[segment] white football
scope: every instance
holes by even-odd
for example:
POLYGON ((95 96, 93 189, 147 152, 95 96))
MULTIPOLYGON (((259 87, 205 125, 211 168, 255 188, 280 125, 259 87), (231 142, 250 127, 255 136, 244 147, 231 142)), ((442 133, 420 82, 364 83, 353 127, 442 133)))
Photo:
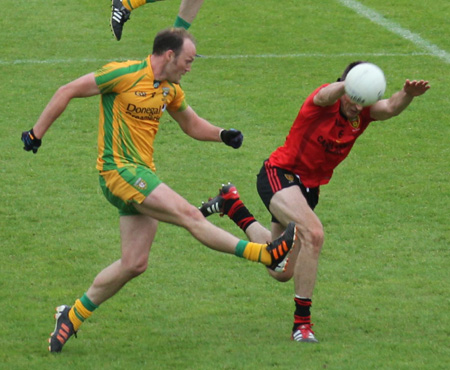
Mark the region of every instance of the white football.
POLYGON ((385 92, 386 86, 386 80, 383 72, 377 65, 370 63, 361 63, 352 68, 348 73, 345 79, 345 91, 352 101, 363 106, 368 106, 373 104, 382 98, 385 92))

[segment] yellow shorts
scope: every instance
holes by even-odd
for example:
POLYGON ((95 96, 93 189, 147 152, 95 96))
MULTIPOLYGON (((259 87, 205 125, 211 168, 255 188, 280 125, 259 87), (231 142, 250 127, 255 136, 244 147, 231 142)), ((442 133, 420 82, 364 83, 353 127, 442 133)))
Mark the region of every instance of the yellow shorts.
POLYGON ((139 213, 132 204, 141 204, 148 195, 162 182, 153 171, 146 167, 138 165, 127 165, 127 166, 112 170, 100 171, 99 176, 99 181, 104 195, 109 202, 119 209, 119 215, 135 215, 139 213))

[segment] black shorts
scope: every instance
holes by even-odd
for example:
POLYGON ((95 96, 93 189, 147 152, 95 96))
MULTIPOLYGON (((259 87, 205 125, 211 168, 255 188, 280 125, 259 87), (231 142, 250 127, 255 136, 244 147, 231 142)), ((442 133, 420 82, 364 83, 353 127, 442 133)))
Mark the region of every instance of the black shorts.
MULTIPOLYGON (((259 195, 266 207, 270 211, 269 206, 272 198, 275 193, 285 188, 293 186, 297 186, 301 189, 302 193, 311 209, 314 210, 319 200, 319 187, 313 188, 306 188, 301 182, 298 176, 291 172, 278 167, 272 166, 266 159, 257 177, 257 190, 259 195)), ((272 222, 279 223, 279 222, 272 213, 272 222)))

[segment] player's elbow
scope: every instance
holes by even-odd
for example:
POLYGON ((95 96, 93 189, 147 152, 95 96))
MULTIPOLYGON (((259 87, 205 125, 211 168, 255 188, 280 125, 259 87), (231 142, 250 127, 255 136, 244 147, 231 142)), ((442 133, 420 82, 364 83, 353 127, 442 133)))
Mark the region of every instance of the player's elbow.
POLYGON ((70 83, 69 84, 63 85, 59 87, 55 94, 55 96, 56 96, 60 99, 68 102, 69 101, 76 96, 75 92, 70 83))

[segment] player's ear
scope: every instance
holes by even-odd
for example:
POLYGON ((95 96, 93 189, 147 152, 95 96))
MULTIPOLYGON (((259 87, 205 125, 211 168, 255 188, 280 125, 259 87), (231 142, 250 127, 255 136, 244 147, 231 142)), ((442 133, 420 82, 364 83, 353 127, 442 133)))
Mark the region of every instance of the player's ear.
POLYGON ((163 55, 164 55, 164 60, 165 58, 166 62, 169 62, 173 60, 175 55, 174 51, 169 49, 170 50, 165 51, 163 55))

